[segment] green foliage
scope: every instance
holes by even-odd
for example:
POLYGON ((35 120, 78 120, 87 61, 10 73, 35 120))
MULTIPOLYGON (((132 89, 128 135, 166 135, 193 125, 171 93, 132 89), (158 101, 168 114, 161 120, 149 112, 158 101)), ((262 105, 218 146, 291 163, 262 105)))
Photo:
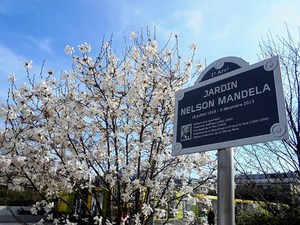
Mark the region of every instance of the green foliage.
POLYGON ((281 208, 276 210, 276 211, 271 212, 265 209, 259 209, 251 211, 242 212, 237 215, 236 218, 236 225, 254 225, 252 224, 259 225, 299 225, 300 223, 300 206, 298 205, 290 205, 292 206, 285 207, 281 207, 281 208))
POLYGON ((39 197, 38 196, 35 192, 31 191, 25 191, 7 190, 3 188, 0 188, 0 205, 19 206, 30 206, 34 204, 35 202, 39 201, 39 197))
POLYGON ((255 210, 254 211, 250 211, 242 212, 236 216, 236 225, 251 225, 255 224, 257 225, 268 224, 268 220, 269 222, 271 220, 270 215, 263 211, 255 210))

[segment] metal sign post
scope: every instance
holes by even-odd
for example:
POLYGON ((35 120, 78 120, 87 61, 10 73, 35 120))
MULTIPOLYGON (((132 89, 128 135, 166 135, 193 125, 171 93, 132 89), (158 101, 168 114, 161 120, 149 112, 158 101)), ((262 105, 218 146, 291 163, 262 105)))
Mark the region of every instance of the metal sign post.
POLYGON ((228 148, 226 149, 222 149, 218 150, 218 190, 217 213, 217 225, 235 225, 235 215, 234 192, 234 178, 233 155, 233 148, 228 148))

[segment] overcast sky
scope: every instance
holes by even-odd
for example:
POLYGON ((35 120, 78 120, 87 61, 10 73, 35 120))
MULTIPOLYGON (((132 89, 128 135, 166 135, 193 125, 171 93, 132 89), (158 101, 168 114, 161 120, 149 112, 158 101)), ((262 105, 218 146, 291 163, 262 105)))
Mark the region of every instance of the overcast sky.
POLYGON ((298 30, 300 23, 300 0, 294 0, 165 0, 40 0, 0 0, 0 92, 1 100, 8 87, 7 76, 14 72, 19 80, 26 75, 21 62, 25 60, 33 60, 35 68, 41 67, 42 60, 46 60, 46 68, 55 68, 56 73, 69 67, 72 60, 63 52, 66 45, 76 46, 84 42, 90 43, 95 51, 100 46, 103 36, 109 37, 113 33, 116 46, 124 42, 124 37, 128 38, 131 31, 139 31, 147 26, 156 28, 158 37, 165 38, 171 33, 178 33, 180 40, 180 48, 182 52, 187 51, 191 42, 195 42, 198 46, 197 60, 206 60, 208 64, 220 58, 228 56, 238 56, 252 64, 258 61, 257 55, 259 51, 259 41, 270 31, 275 35, 286 35, 286 23, 294 36, 298 41, 298 30))

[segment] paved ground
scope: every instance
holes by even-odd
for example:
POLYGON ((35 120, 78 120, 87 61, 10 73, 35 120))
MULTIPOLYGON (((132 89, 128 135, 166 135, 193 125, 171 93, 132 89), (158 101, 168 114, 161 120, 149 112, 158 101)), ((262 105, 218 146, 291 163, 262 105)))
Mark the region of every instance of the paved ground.
MULTIPOLYGON (((13 221, 2 221, 1 220, 0 225, 21 225, 24 223, 20 223, 13 221)), ((27 225, 32 225, 38 223, 36 222, 26 222, 27 225)), ((44 224, 46 224, 45 222, 44 224)))
MULTIPOLYGON (((1 225, 24 225, 22 223, 12 222, 0 222, 1 225)), ((27 222, 26 225, 32 225, 37 224, 32 222, 27 222)), ((49 224, 50 225, 50 223, 43 223, 45 224, 49 224)))
MULTIPOLYGON (((11 222, 7 223, 3 222, 5 223, 1 222, 0 224, 3 225, 22 225, 19 223, 11 222)), ((27 223, 27 225, 32 225, 35 223, 27 223)))

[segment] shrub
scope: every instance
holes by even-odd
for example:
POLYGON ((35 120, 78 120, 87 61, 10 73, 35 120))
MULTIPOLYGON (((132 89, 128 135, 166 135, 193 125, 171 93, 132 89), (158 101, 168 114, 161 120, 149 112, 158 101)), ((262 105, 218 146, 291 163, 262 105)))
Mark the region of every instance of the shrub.
POLYGON ((277 212, 272 213, 264 209, 259 209, 252 211, 243 212, 237 215, 236 218, 236 225, 254 225, 252 224, 259 225, 299 225, 300 223, 300 206, 294 205, 292 206, 286 207, 282 207, 276 211, 277 212))
POLYGON ((0 188, 0 205, 19 206, 30 206, 32 205, 39 200, 39 198, 37 194, 33 191, 24 191, 8 190, 8 191, 4 188, 0 188))

